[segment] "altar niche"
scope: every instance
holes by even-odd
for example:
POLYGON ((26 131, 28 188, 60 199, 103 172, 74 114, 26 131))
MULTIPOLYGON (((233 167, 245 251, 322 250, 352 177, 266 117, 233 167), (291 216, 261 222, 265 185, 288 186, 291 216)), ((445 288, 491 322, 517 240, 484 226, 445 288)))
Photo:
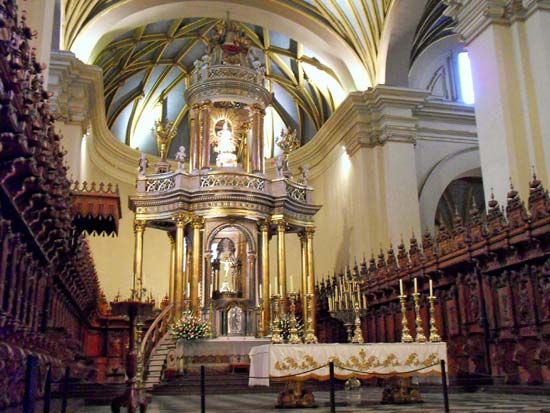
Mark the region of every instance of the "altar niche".
POLYGON ((215 336, 255 336, 258 332, 257 323, 258 301, 257 297, 258 281, 255 262, 256 258, 254 242, 249 230, 245 225, 225 223, 215 227, 211 232, 206 246, 205 259, 204 285, 206 286, 206 299, 203 303, 203 312, 212 318, 212 325, 215 336))

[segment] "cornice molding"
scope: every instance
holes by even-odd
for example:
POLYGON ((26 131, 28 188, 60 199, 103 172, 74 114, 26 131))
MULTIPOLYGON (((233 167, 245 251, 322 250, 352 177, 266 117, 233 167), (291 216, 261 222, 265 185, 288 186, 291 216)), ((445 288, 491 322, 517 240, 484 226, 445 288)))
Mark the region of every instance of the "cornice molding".
POLYGON ((454 19, 457 23, 455 31, 461 35, 466 43, 468 44, 487 28, 490 24, 510 25, 517 21, 521 21, 525 20, 533 13, 539 10, 546 11, 550 11, 550 0, 443 0, 447 7, 443 14, 454 19))
MULTIPOLYGON (((334 150, 344 146, 349 156, 353 156, 359 149, 372 147, 390 142, 402 142, 414 145, 419 128, 418 124, 419 120, 430 118, 451 122, 472 124, 474 120, 473 109, 464 105, 454 103, 434 102, 427 100, 430 95, 428 91, 379 85, 363 92, 351 92, 309 143, 290 154, 290 164, 296 174, 299 166, 308 164, 311 169, 311 179, 320 175, 339 157, 339 152, 334 150)), ((135 184, 140 153, 119 141, 108 128, 106 123, 102 72, 99 67, 82 63, 71 52, 53 52, 52 57, 52 65, 65 70, 67 78, 86 86, 87 106, 91 131, 87 141, 87 149, 91 162, 106 174, 120 181, 131 185, 135 184)), ((275 176, 275 168, 272 162, 268 162, 266 174, 269 178, 275 176)), ((148 155, 150 162, 156 162, 159 158, 148 155)), ((448 136, 448 131, 442 130, 443 135, 448 136)), ((438 134, 434 129, 432 135, 438 134)))

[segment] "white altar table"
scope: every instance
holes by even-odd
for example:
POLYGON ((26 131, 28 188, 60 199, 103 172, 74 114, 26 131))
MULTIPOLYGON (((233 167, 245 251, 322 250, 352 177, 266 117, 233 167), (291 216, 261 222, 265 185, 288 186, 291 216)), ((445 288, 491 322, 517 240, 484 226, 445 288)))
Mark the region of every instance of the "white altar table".
POLYGON ((251 349, 249 355, 251 363, 250 370, 249 386, 269 386, 270 379, 280 381, 303 381, 311 379, 322 381, 329 379, 329 362, 333 361, 335 377, 339 379, 347 379, 351 377, 362 378, 396 376, 400 377, 423 376, 441 376, 440 360, 447 361, 447 350, 446 343, 368 343, 366 344, 301 344, 297 345, 283 344, 270 344, 258 346, 251 349))
POLYGON ((229 366, 233 364, 248 364, 249 360, 249 353, 253 347, 269 344, 269 339, 264 339, 252 337, 222 337, 206 340, 190 341, 180 340, 176 343, 175 356, 177 366, 176 370, 180 372, 193 365, 205 364, 210 365, 229 366))

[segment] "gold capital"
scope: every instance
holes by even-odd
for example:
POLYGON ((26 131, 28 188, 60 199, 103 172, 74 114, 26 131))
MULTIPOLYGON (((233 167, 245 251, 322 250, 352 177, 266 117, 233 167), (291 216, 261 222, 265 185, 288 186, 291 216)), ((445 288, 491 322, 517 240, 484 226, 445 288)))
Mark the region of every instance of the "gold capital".
POLYGON ((309 226, 305 228, 305 233, 308 239, 312 239, 314 235, 315 231, 315 227, 311 226, 309 226))
POLYGON ((137 218, 134 222, 134 233, 143 232, 145 229, 145 221, 143 220, 137 220, 137 218))
POLYGON ((204 224, 204 219, 202 216, 198 216, 196 215, 191 218, 191 222, 193 227, 193 229, 202 229, 202 228, 204 224))

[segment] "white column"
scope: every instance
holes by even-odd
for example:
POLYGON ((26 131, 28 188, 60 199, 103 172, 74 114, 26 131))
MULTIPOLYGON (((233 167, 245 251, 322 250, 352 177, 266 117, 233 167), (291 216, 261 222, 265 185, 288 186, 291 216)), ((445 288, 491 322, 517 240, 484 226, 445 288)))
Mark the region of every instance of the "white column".
POLYGON ((548 74, 550 55, 547 44, 550 33, 550 2, 546 0, 525 0, 510 6, 507 0, 464 0, 460 2, 450 1, 445 13, 457 19, 456 31, 462 35, 470 55, 475 93, 475 104, 485 196, 487 201, 492 187, 497 200, 505 205, 509 177, 524 199, 528 197, 531 166, 535 166, 537 172, 544 185, 548 185, 550 170, 550 81, 548 74))

